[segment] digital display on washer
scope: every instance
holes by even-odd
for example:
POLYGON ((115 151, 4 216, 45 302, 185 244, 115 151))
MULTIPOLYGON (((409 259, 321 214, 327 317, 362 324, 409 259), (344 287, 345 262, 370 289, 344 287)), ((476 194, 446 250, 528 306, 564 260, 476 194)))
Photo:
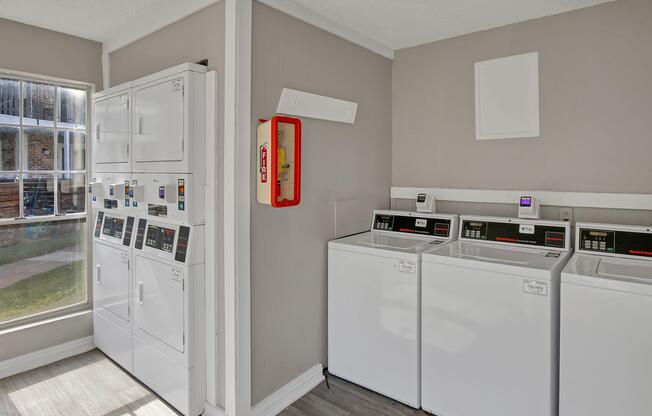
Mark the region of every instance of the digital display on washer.
POLYGON ((146 246, 171 253, 173 249, 176 230, 152 225, 147 226, 147 233, 145 242, 146 246))
POLYGON ((404 215, 377 214, 374 218, 373 230, 377 230, 426 235, 440 237, 450 237, 451 220, 443 218, 420 217, 404 215))
POLYGON ((124 220, 122 219, 109 216, 106 216, 104 220, 104 226, 103 224, 102 234, 118 239, 122 239, 123 233, 124 220))
POLYGON ((535 224, 531 223, 523 224, 516 222, 499 222, 466 220, 462 220, 461 238, 468 239, 527 245, 558 248, 565 248, 566 238, 566 228, 554 226, 535 224))
POLYGON ((605 230, 601 229, 581 228, 579 231, 579 245, 578 249, 585 251, 609 253, 652 258, 652 233, 623 231, 617 230, 605 230))

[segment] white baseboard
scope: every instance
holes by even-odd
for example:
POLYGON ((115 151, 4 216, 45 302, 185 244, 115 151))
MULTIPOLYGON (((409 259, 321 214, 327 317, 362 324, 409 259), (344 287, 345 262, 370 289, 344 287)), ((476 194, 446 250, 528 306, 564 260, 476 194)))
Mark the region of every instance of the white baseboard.
POLYGON ((225 413, 224 409, 215 406, 208 402, 205 402, 203 416, 225 416, 226 413, 225 413))
POLYGON ((19 356, 0 362, 0 379, 41 367, 66 358, 84 353, 95 348, 92 335, 41 350, 19 356))
POLYGON ((263 400, 251 409, 250 416, 275 416, 317 386, 324 380, 323 371, 323 365, 317 364, 263 400))

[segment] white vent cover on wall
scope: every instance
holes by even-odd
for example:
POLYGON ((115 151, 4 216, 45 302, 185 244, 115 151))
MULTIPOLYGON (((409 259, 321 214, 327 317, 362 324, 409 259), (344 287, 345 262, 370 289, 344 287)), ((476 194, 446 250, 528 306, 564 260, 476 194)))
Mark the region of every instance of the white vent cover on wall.
POLYGON ((354 124, 358 106, 357 103, 329 97, 286 88, 284 88, 279 101, 277 109, 277 113, 339 122, 351 124, 354 124))
POLYGON ((540 133, 539 114, 539 85, 538 52, 524 54, 489 60, 475 63, 475 100, 476 140, 519 138, 539 137, 540 133))

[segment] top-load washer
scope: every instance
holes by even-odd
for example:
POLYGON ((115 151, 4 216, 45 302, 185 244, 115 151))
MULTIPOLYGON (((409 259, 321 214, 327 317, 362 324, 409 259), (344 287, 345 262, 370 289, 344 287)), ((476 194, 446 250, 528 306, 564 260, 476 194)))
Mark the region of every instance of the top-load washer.
POLYGON ((583 223, 576 226, 576 253, 562 272, 561 281, 560 399, 560 416, 602 416, 611 415, 646 416, 652 414, 652 227, 627 226, 583 223))
POLYGON ((329 242, 328 271, 328 368, 331 373, 416 408, 420 407, 419 388, 420 326, 420 252, 427 248, 445 243, 455 239, 458 221, 457 215, 378 210, 373 213, 372 231, 339 239, 329 242))
POLYGON ((570 224, 565 222, 489 217, 461 216, 460 240, 422 253, 422 408, 436 414, 447 416, 553 416, 557 413, 558 301, 560 272, 570 257, 570 224))

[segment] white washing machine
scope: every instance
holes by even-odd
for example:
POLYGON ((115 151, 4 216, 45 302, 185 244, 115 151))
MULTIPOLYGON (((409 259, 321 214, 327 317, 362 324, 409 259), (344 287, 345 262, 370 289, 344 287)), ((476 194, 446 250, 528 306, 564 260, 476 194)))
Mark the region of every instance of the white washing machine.
POLYGON ((134 306, 133 321, 133 374, 183 414, 195 416, 202 413, 206 394, 205 381, 205 347, 204 325, 205 319, 204 296, 204 226, 192 226, 150 218, 140 218, 135 233, 133 277, 134 306))
POLYGON ((94 342, 96 346, 125 369, 131 372, 133 368, 132 347, 131 270, 132 259, 133 235, 135 224, 135 217, 122 213, 109 210, 98 210, 93 235, 93 302, 94 342))
POLYGON ((570 257, 570 224, 563 222, 491 217, 461 216, 460 240, 422 253, 422 328, 421 391, 423 408, 437 415, 449 416, 552 416, 557 414, 559 280, 561 271, 570 257))
POLYGON ((329 242, 328 272, 328 368, 331 373, 416 408, 420 407, 419 378, 420 340, 420 301, 421 297, 420 252, 426 248, 448 242, 456 238, 458 218, 454 215, 378 210, 373 213, 372 231, 329 242))
POLYGON ((605 416, 609 415, 646 416, 652 414, 652 227, 622 226, 598 224, 577 224, 576 241, 577 252, 562 272, 561 281, 560 412, 560 416, 605 416))

